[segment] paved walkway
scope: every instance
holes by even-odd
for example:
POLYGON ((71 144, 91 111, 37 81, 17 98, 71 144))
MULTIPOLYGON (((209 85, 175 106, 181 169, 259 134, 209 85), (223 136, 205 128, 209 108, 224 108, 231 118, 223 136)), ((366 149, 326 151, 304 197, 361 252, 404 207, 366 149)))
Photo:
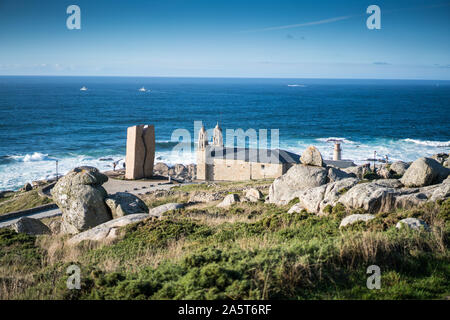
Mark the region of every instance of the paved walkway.
MULTIPOLYGON (((22 216, 23 217, 28 217, 36 219, 50 218, 51 217, 57 216, 62 214, 59 208, 58 209, 54 209, 44 210, 43 211, 30 214, 26 214, 22 216)), ((11 225, 18 221, 21 217, 17 218, 13 218, 6 220, 0 222, 0 228, 6 227, 11 225)))
POLYGON ((169 184, 166 182, 161 181, 157 182, 149 180, 147 181, 134 181, 113 179, 109 179, 107 182, 102 185, 104 187, 108 194, 113 194, 117 192, 128 192, 136 195, 143 194, 149 191, 160 190, 162 189, 167 190, 177 185, 178 184, 169 184))
MULTIPOLYGON (((123 180, 109 179, 103 186, 109 195, 118 192, 128 192, 137 195, 141 195, 151 191, 160 190, 168 190, 171 188, 181 184, 168 184, 167 182, 143 181, 129 181, 123 180)), ((40 219, 52 217, 57 216, 62 214, 59 209, 50 209, 26 215, 23 215, 31 218, 40 219)), ((5 220, 0 222, 0 228, 6 227, 13 224, 18 221, 21 217, 5 220)), ((191 183, 187 183, 182 185, 193 184, 191 183)))

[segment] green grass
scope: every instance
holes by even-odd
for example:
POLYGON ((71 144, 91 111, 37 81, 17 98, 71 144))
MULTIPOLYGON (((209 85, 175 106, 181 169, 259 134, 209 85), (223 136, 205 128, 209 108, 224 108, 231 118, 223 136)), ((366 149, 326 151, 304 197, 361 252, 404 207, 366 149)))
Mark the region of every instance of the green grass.
POLYGON ((40 196, 37 190, 33 190, 28 192, 16 193, 6 201, 0 202, 0 214, 3 214, 20 210, 28 209, 32 208, 46 204, 52 203, 53 201, 47 197, 40 196))
POLYGON ((236 188, 243 189, 253 187, 261 186, 265 186, 269 187, 271 183, 272 183, 274 179, 267 179, 263 180, 252 180, 241 182, 243 181, 229 182, 219 182, 207 183, 195 184, 176 186, 171 190, 184 192, 203 191, 216 192, 223 191, 227 191, 230 189, 236 188))
POLYGON ((41 237, 37 239, 11 232, 0 233, 0 279, 6 278, 8 270, 21 270, 21 275, 28 278, 13 295, 0 291, 0 296, 31 299, 440 299, 449 295, 450 254, 449 249, 450 221, 450 200, 427 204, 420 208, 377 214, 375 219, 366 224, 357 224, 344 230, 339 229, 340 222, 348 213, 341 204, 327 208, 328 216, 320 217, 305 211, 288 214, 289 205, 280 207, 263 203, 238 203, 227 209, 212 206, 186 208, 166 213, 162 219, 151 219, 122 228, 120 240, 107 244, 83 243, 72 249, 63 245, 63 238, 41 237), (419 217, 431 225, 432 232, 420 232, 396 229, 395 224, 404 217, 419 217), (82 268, 82 290, 69 290, 64 286, 68 276, 64 271, 73 262, 82 268), (381 268, 381 290, 370 290, 366 288, 367 267, 374 264, 381 268))

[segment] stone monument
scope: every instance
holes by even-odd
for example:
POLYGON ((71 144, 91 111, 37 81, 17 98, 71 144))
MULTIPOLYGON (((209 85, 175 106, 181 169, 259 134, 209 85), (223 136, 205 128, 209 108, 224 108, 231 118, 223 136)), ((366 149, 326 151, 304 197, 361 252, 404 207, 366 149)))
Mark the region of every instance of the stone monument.
POLYGON ((340 144, 340 142, 335 142, 333 155, 333 159, 334 161, 338 161, 341 160, 341 154, 342 150, 340 144))
POLYGON ((153 174, 153 170, 155 154, 155 133, 153 125, 139 125, 127 128, 126 160, 125 158, 126 167, 125 178, 132 180, 151 177, 153 174))

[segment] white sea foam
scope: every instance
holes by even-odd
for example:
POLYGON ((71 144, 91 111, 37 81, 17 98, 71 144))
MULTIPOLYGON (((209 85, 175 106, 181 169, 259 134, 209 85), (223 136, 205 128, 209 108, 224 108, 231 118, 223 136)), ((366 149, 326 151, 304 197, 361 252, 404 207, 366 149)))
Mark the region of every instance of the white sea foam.
POLYGON ((324 138, 318 138, 315 140, 322 142, 329 142, 329 140, 340 140, 344 143, 351 144, 355 144, 356 142, 350 140, 345 138, 339 137, 328 137, 324 138))
MULTIPOLYGON (((56 159, 49 158, 46 154, 37 152, 32 154, 10 156, 8 158, 16 160, 10 163, 0 165, 0 191, 5 190, 15 190, 21 187, 26 183, 41 180, 54 178, 56 175, 56 159)), ((125 154, 115 154, 113 155, 107 155, 97 158, 84 155, 75 155, 64 157, 58 159, 58 174, 63 175, 75 167, 85 165, 97 167, 101 171, 112 170, 112 166, 113 162, 118 162, 117 168, 122 168, 125 157, 125 154), (104 159, 112 159, 106 161, 104 159)), ((183 153, 168 151, 156 152, 155 157, 155 162, 164 162, 170 165, 174 165, 178 163, 188 164, 197 162, 196 161, 194 152, 183 152, 183 153)))
MULTIPOLYGON (((446 142, 419 140, 419 144, 411 139, 394 140, 390 139, 377 139, 367 142, 354 141, 344 138, 328 137, 326 138, 280 141, 280 148, 294 152, 300 155, 309 145, 315 145, 323 155, 324 159, 332 159, 333 153, 333 144, 326 141, 330 139, 339 139, 345 141, 342 145, 342 159, 350 159, 358 164, 365 163, 368 159, 373 157, 374 151, 377 151, 377 158, 383 158, 387 154, 390 161, 413 161, 422 156, 429 156, 441 152, 450 152, 450 142, 446 142)), ((8 156, 15 161, 0 164, 0 190, 16 189, 22 186, 27 182, 51 178, 55 177, 56 165, 55 160, 44 153, 35 152, 31 154, 8 156)), ((122 168, 125 154, 106 154, 97 158, 84 155, 68 154, 67 157, 58 158, 58 170, 60 175, 65 173, 77 166, 86 165, 94 166, 103 171, 111 170, 113 162, 118 161, 118 168, 122 168), (106 161, 103 159, 112 159, 106 161)), ((196 151, 186 148, 181 152, 168 149, 155 152, 155 162, 164 162, 170 165, 174 165, 178 163, 187 164, 196 163, 196 151)))
MULTIPOLYGON (((385 158, 387 154, 389 161, 413 161, 420 157, 426 156, 430 156, 437 153, 443 152, 450 153, 450 147, 445 147, 441 144, 418 144, 405 141, 406 139, 397 140, 389 139, 375 139, 369 142, 352 141, 344 138, 333 138, 344 140, 344 142, 341 146, 343 159, 351 159, 357 164, 366 163, 368 158, 373 158, 375 150, 377 159, 385 158)), ((323 138, 300 141, 296 143, 289 142, 281 144, 281 147, 296 153, 301 154, 309 145, 315 145, 322 154, 325 159, 332 159, 333 155, 333 144, 326 141, 331 138, 323 138)))
POLYGON ((403 141, 420 145, 436 147, 450 147, 450 141, 436 141, 424 140, 412 139, 408 138, 401 141, 403 141))

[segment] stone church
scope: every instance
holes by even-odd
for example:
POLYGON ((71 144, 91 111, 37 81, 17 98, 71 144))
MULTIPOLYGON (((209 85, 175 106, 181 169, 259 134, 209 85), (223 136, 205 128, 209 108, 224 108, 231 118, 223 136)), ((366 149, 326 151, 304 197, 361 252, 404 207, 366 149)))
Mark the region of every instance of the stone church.
POLYGON ((200 129, 198 138, 197 161, 197 179, 211 181, 235 181, 270 178, 276 178, 284 174, 292 165, 300 163, 299 155, 284 150, 274 149, 241 148, 233 147, 224 147, 222 130, 217 123, 214 129, 212 145, 209 145, 208 140, 207 133, 204 127, 200 129))

